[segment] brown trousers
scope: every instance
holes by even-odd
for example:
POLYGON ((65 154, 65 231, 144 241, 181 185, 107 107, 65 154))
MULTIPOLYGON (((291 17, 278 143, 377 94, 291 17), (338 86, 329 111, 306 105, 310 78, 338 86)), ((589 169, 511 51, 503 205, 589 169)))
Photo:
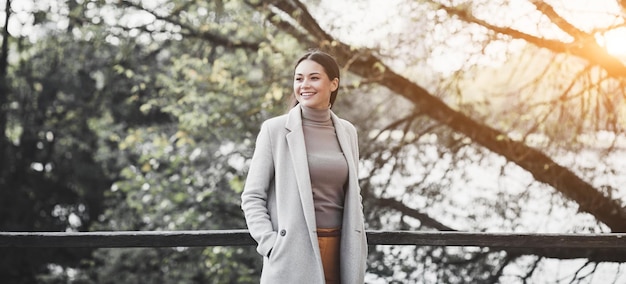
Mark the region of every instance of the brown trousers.
POLYGON ((317 228, 318 236, 318 240, 322 262, 325 276, 326 284, 340 284, 340 250, 341 230, 333 228, 328 229, 324 228, 317 228))

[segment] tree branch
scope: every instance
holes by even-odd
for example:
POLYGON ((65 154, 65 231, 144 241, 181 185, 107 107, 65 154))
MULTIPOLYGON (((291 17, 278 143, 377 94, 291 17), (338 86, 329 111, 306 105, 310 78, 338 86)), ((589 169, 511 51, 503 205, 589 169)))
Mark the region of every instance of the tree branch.
MULTIPOLYGON (((379 83, 409 100, 421 109, 423 113, 456 131, 465 135, 480 145, 506 158, 532 174, 536 180, 548 184, 561 193, 567 198, 577 203, 580 210, 594 215, 597 220, 605 224, 614 232, 626 232, 626 211, 622 206, 621 202, 606 196, 567 168, 558 164, 545 154, 528 146, 522 142, 509 139, 506 134, 489 126, 482 124, 451 108, 438 98, 432 95, 425 89, 393 71, 375 56, 367 52, 356 53, 351 47, 344 43, 324 36, 323 38, 318 38, 319 46, 331 50, 341 64, 353 60, 349 67, 351 72, 362 77, 370 77, 374 74, 380 74, 382 79, 379 83)), ((280 5, 289 16, 297 13, 309 15, 295 19, 299 25, 312 35, 322 36, 325 34, 307 10, 298 10, 292 5, 287 5, 280 0, 271 2, 280 5)))
POLYGON ((406 215, 414 218, 420 221, 422 224, 424 226, 436 229, 440 231, 457 231, 443 224, 424 213, 423 213, 418 210, 409 207, 404 204, 400 201, 388 198, 377 198, 376 205, 394 209, 406 215))
POLYGON ((591 63, 599 66, 605 70, 610 77, 622 77, 626 76, 626 66, 618 59, 610 54, 595 41, 593 36, 577 29, 555 13, 551 6, 539 3, 538 9, 552 21, 556 25, 574 37, 574 41, 570 43, 564 43, 560 41, 537 37, 511 28, 495 26, 475 17, 467 11, 458 9, 437 3, 431 2, 439 8, 447 12, 448 14, 453 15, 466 22, 476 24, 498 34, 508 36, 512 38, 524 40, 536 46, 547 49, 557 53, 568 53, 584 59, 591 63))
POLYGON ((238 40, 232 40, 226 37, 215 34, 205 31, 200 31, 194 27, 185 24, 178 20, 174 19, 173 14, 169 16, 162 16, 155 12, 148 9, 144 7, 139 4, 136 4, 126 0, 121 0, 119 3, 124 6, 130 7, 147 12, 154 16, 156 19, 164 21, 178 26, 188 31, 185 35, 186 36, 207 40, 217 45, 229 47, 240 48, 244 48, 254 50, 258 49, 260 44, 257 42, 249 42, 238 40))
POLYGON ((537 9, 539 11, 547 17, 551 22, 557 26, 563 31, 567 33, 571 36, 576 40, 587 39, 588 35, 573 25, 563 18, 556 12, 552 6, 542 1, 530 1, 537 9))

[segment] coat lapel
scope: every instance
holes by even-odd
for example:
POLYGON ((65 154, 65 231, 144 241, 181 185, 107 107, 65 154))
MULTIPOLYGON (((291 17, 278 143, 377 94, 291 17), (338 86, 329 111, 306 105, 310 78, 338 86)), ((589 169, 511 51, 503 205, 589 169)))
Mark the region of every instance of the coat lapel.
POLYGON ((301 107, 298 105, 289 111, 288 117, 285 126, 290 132, 286 136, 288 146, 294 169, 297 184, 307 226, 311 235, 316 230, 315 211, 313 202, 312 189, 309 172, 308 162, 303 130, 302 126, 301 107))

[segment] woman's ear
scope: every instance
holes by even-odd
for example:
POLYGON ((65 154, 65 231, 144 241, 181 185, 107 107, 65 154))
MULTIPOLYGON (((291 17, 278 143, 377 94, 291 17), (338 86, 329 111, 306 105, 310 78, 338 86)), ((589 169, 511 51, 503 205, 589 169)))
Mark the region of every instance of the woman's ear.
POLYGON ((331 82, 331 91, 333 92, 337 90, 339 85, 339 78, 334 78, 331 82))

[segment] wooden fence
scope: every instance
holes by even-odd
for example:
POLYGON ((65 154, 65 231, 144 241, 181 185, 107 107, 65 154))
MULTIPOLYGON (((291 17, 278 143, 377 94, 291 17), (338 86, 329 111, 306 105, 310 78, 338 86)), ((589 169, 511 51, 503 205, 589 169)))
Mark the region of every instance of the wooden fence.
MULTIPOLYGON (((626 262, 626 234, 621 233, 603 234, 545 234, 497 233, 477 233, 450 231, 367 231, 368 245, 404 245, 427 246, 457 246, 484 247, 496 250, 503 250, 518 254, 535 254, 548 257, 567 258, 587 258, 603 261, 626 262)), ((256 245, 247 230, 197 230, 193 231, 110 231, 88 232, 0 232, 0 247, 15 248, 44 248, 53 247, 76 248, 180 247, 231 246, 249 246, 256 245)))

